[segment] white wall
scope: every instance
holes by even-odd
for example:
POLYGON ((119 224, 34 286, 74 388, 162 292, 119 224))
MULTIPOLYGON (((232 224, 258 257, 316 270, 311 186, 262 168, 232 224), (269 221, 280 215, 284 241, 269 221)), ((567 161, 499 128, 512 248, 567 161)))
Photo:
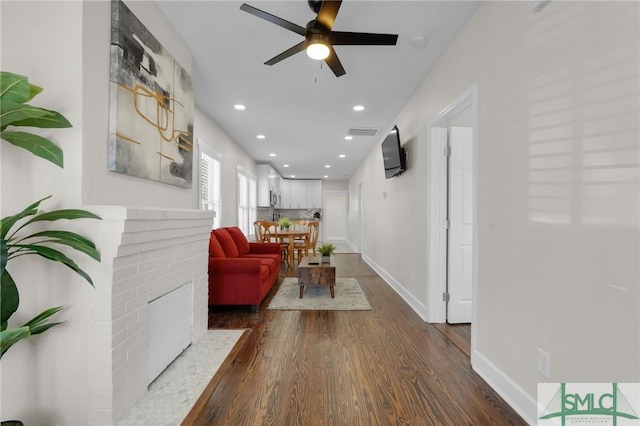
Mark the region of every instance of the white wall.
POLYGON ((347 191, 349 187, 349 180, 322 180, 322 191, 347 191))
MULTIPOLYGON (((47 210, 58 208, 80 208, 84 205, 113 204, 156 207, 193 208, 197 206, 197 186, 187 190, 108 172, 106 159, 108 135, 110 1, 77 2, 38 2, 0 1, 2 69, 29 76, 30 80, 46 90, 34 99, 33 104, 62 112, 75 127, 68 129, 42 131, 43 135, 51 137, 65 152, 65 168, 61 169, 5 142, 0 143, 1 217, 15 213, 37 199, 53 193, 54 198, 43 206, 47 210)), ((10 270, 20 289, 21 304, 12 324, 29 319, 46 308, 58 305, 68 306, 58 317, 68 322, 42 335, 20 342, 10 349, 2 359, 0 409, 2 419, 19 418, 29 425, 48 424, 89 424, 88 335, 94 331, 89 328, 89 296, 93 290, 84 280, 63 266, 48 264, 30 257, 11 261, 10 270)), ((128 2, 129 6, 187 70, 191 70, 191 54, 152 2, 128 2)), ((64 223, 64 229, 88 232, 91 223, 64 223)), ((82 267, 93 261, 75 256, 82 267)))
POLYGON ((195 141, 205 144, 221 156, 221 191, 222 207, 221 226, 237 226, 237 168, 240 167, 247 171, 254 176, 256 175, 255 161, 237 144, 212 120, 207 116, 198 108, 196 108, 194 122, 195 141))
POLYGON ((639 113, 639 4, 635 2, 552 2, 542 13, 531 12, 531 2, 485 2, 447 51, 396 120, 408 152, 409 170, 398 179, 384 180, 380 150, 376 146, 350 181, 351 202, 350 230, 355 230, 357 184, 364 184, 364 254, 421 303, 427 307, 426 248, 429 208, 424 201, 427 197, 428 123, 475 82, 479 89, 478 192, 478 270, 476 339, 475 366, 532 422, 535 416, 536 382, 640 382, 640 302, 639 113), (551 380, 540 375, 536 369, 537 347, 551 354, 551 380))
MULTIPOLYGON (((68 129, 43 131, 64 150, 65 169, 61 169, 5 142, 0 142, 2 183, 1 194, 1 217, 14 214, 36 200, 51 194, 55 197, 44 205, 44 209, 81 207, 80 194, 83 144, 82 67, 82 5, 77 2, 50 2, 26 3, 1 2, 2 70, 27 75, 33 83, 43 87, 44 91, 33 100, 33 104, 62 112, 75 127, 68 129)), ((40 336, 16 343, 2 359, 0 409, 2 419, 19 418, 31 424, 60 423, 86 418, 87 395, 86 390, 88 295, 90 287, 84 280, 63 266, 51 265, 29 256, 11 262, 9 269, 19 288, 21 299, 20 307, 10 323, 16 326, 49 307, 63 305, 68 307, 58 316, 68 322, 40 336)), ((77 230, 79 225, 68 223, 64 229, 77 230)))

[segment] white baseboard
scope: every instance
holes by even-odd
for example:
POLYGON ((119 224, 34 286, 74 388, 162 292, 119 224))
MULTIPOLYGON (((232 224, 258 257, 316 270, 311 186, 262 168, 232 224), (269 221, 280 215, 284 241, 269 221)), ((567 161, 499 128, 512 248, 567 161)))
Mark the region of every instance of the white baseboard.
POLYGON ((471 353, 472 366, 473 370, 477 373, 531 426, 537 424, 537 406, 535 398, 533 398, 509 377, 499 369, 480 353, 476 349, 471 353))
MULTIPOLYGON (((472 350, 471 357, 471 362, 473 370, 479 375, 529 424, 536 425, 537 409, 536 400, 526 392, 509 377, 499 369, 480 353, 476 350, 472 350)), ((402 285, 364 253, 361 253, 362 259, 409 304, 409 305, 426 323, 428 316, 428 308, 406 290, 402 285)))
POLYGON ((361 254, 362 259, 381 276, 381 278, 395 290, 426 323, 428 312, 427 307, 418 300, 397 281, 381 267, 365 254, 361 254))
POLYGON ((345 241, 350 248, 356 253, 360 253, 360 249, 358 248, 356 244, 355 244, 351 241, 347 239, 346 241, 345 241))

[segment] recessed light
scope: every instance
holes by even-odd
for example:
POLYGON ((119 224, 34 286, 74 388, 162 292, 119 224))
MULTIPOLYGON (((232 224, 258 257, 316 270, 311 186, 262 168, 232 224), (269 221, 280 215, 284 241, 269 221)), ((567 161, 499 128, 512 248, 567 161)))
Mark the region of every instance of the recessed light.
POLYGON ((353 110, 356 111, 362 111, 366 108, 365 107, 361 105, 357 105, 353 107, 353 110))
POLYGON ((292 174, 293 175, 290 175, 291 178, 295 178, 296 176, 292 174))
POLYGON ((256 136, 258 139, 265 139, 265 135, 259 134, 256 136))
POLYGON ((418 35, 412 39, 411 44, 413 47, 418 49, 423 47, 426 46, 427 40, 425 36, 421 35, 418 35))
POLYGON ((339 158, 344 158, 347 156, 345 154, 341 154, 340 153, 339 158))
POLYGON ((236 104, 235 106, 234 104, 234 108, 237 110, 244 110, 246 109, 245 105, 240 104, 236 104))
POLYGON ((270 157, 274 157, 277 155, 274 153, 270 153, 269 155, 270 157))
POLYGON ((289 164, 284 164, 283 167, 288 168, 289 166, 289 164))
POLYGON ((346 135, 348 136, 345 136, 345 140, 352 140, 353 138, 354 137, 350 135, 346 135))
POLYGON ((329 178, 329 176, 328 175, 324 175, 324 178, 329 178))
POLYGON ((323 166, 326 168, 330 168, 332 166, 328 165, 323 166))

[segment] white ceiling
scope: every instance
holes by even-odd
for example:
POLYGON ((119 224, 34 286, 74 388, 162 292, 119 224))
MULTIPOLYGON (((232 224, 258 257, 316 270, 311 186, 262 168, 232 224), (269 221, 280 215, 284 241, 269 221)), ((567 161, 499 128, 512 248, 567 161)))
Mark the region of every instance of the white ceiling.
MULTIPOLYGON (((336 46, 335 50, 347 74, 337 78, 323 62, 309 59, 303 51, 270 67, 264 62, 303 40, 302 36, 240 10, 241 1, 194 1, 160 0, 158 5, 192 51, 196 105, 209 116, 258 163, 269 163, 284 177, 344 179, 348 179, 369 152, 393 126, 396 116, 422 82, 443 51, 479 6, 479 1, 373 1, 347 0, 342 3, 333 30, 346 31, 399 34, 397 46, 336 46), (350 141, 344 140, 349 128, 379 129, 377 137, 356 136, 350 141), (426 45, 420 49, 411 44, 417 36, 426 37, 426 45), (238 103, 246 105, 246 111, 236 111, 233 106, 238 103), (363 112, 353 112, 353 105, 365 105, 363 112), (266 135, 265 139, 256 139, 257 134, 266 135)), ((247 0, 250 5, 304 27, 315 15, 304 1, 279 1, 247 0)), ((215 146, 216 141, 205 141, 215 146)))

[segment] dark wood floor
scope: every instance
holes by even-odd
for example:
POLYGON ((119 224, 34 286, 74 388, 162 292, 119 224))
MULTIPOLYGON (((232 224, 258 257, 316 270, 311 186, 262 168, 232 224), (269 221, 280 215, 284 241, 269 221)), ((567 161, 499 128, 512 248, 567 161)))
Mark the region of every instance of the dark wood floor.
POLYGON ((470 358, 471 324, 453 324, 441 323, 432 325, 437 329, 448 339, 470 358))
MULTIPOLYGON (((252 314, 249 308, 217 309, 209 314, 209 328, 248 329, 218 371, 182 425, 507 425, 523 425, 527 424, 471 369, 468 355, 434 326, 423 322, 384 281, 355 254, 336 254, 337 276, 356 277, 372 307, 372 311, 282 311, 265 309, 276 288, 266 298, 257 314, 252 314)), ((278 285, 285 276, 295 276, 295 270, 288 270, 281 275, 278 285)))

